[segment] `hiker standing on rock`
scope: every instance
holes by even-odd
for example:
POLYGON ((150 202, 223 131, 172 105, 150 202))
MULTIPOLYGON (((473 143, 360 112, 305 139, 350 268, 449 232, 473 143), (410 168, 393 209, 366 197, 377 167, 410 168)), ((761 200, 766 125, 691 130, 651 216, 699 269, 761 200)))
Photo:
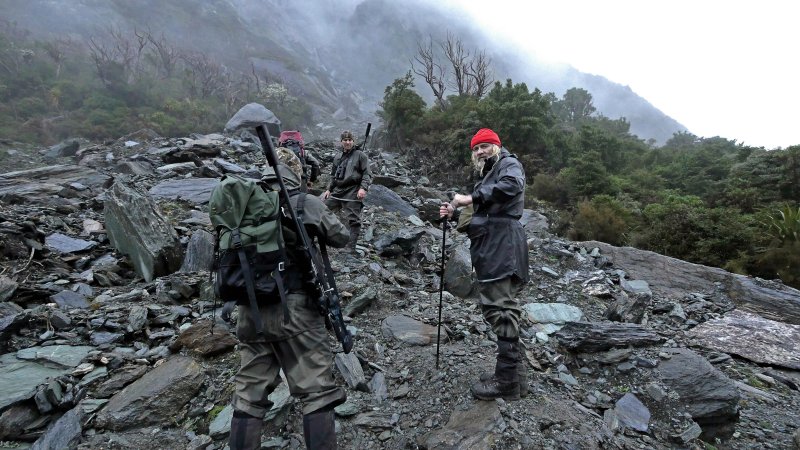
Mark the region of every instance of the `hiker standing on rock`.
POLYGON ((471 140, 472 160, 482 178, 475 185, 471 195, 456 194, 451 202, 441 204, 440 217, 451 217, 457 207, 472 205, 474 210, 467 232, 471 242, 470 250, 472 263, 476 272, 483 315, 497 336, 498 352, 494 374, 485 375, 470 388, 477 399, 489 400, 501 397, 507 400, 518 400, 522 391, 527 394, 527 371, 523 362, 521 345, 519 341, 519 323, 521 310, 516 297, 529 279, 528 270, 528 252, 525 233, 519 220, 523 213, 525 178, 524 169, 516 157, 503 147, 497 133, 484 127, 478 131, 471 140))
POLYGON ((354 140, 352 132, 345 131, 341 133, 342 154, 335 158, 332 165, 331 180, 328 188, 322 195, 325 205, 333 211, 342 210, 350 228, 350 239, 347 245, 351 252, 355 253, 357 242, 361 228, 361 213, 363 206, 363 200, 366 196, 372 181, 372 176, 367 155, 360 150, 354 148, 354 140))
MULTIPOLYGON (((272 405, 267 396, 281 383, 280 370, 282 369, 292 395, 302 402, 304 436, 307 449, 336 449, 336 438, 333 408, 346 400, 345 391, 334 383, 331 366, 333 355, 329 342, 324 317, 320 313, 316 298, 308 294, 307 281, 302 278, 308 271, 302 260, 301 244, 294 233, 283 232, 288 261, 284 273, 286 303, 282 304, 279 298, 259 305, 259 313, 264 327, 264 335, 258 335, 252 311, 247 305, 239 305, 239 315, 236 333, 240 343, 241 366, 234 378, 235 389, 232 400, 233 412, 229 444, 231 449, 260 449, 263 418, 272 405)), ((315 195, 293 194, 301 189, 302 165, 292 151, 282 148, 277 150, 279 162, 278 169, 286 187, 292 194, 290 201, 295 211, 302 211, 302 220, 309 234, 333 247, 345 247, 349 237, 344 226, 315 195)), ((269 166, 265 171, 264 181, 275 180, 275 171, 269 166)))

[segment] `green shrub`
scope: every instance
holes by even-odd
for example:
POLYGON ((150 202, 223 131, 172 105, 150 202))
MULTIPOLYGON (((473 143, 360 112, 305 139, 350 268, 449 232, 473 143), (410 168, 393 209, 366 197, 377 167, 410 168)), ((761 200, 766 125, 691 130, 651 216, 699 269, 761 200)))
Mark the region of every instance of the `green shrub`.
POLYGON ((531 186, 531 193, 538 199, 552 203, 559 206, 566 206, 568 202, 568 188, 560 177, 545 173, 538 173, 533 178, 533 182, 531 186))
POLYGON ((570 239, 579 241, 590 240, 596 240, 615 245, 624 245, 629 227, 629 222, 631 215, 619 201, 607 195, 595 196, 591 201, 583 201, 578 204, 577 211, 569 235, 570 239))

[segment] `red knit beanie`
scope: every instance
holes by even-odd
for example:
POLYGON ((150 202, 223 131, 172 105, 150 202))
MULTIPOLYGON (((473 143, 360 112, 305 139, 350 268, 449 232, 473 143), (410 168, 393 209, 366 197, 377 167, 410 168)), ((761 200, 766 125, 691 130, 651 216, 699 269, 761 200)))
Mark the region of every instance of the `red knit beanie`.
POLYGON ((474 148, 476 144, 485 143, 489 143, 501 146, 501 142, 498 135, 490 129, 486 128, 482 128, 474 135, 472 139, 470 144, 470 148, 474 148))

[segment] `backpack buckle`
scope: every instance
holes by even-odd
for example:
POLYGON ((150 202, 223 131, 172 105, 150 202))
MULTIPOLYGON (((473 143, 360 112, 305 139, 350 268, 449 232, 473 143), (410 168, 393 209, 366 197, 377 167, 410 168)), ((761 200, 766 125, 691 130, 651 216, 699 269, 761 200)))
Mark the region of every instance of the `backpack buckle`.
POLYGON ((277 271, 282 272, 285 270, 285 263, 282 261, 278 263, 277 271))

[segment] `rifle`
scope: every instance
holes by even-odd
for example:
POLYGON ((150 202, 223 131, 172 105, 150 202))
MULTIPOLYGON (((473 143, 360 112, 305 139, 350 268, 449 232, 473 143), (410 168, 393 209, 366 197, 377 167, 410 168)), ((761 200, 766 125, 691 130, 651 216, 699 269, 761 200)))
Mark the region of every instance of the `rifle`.
POLYGON ((364 141, 360 148, 362 151, 366 152, 367 144, 371 128, 371 122, 368 122, 365 135, 364 141))
POLYGON ((267 161, 269 165, 275 168, 276 176, 280 189, 280 193, 288 210, 301 244, 303 253, 307 259, 309 272, 307 277, 314 287, 314 295, 318 295, 318 304, 321 314, 325 316, 328 329, 332 328, 337 338, 341 343, 345 353, 349 353, 353 346, 353 339, 344 322, 341 310, 339 295, 327 255, 327 250, 324 242, 319 242, 322 261, 313 246, 313 241, 309 236, 304 225, 297 215, 289 200, 289 193, 285 186, 278 170, 278 159, 266 126, 262 123, 255 128, 267 161))

